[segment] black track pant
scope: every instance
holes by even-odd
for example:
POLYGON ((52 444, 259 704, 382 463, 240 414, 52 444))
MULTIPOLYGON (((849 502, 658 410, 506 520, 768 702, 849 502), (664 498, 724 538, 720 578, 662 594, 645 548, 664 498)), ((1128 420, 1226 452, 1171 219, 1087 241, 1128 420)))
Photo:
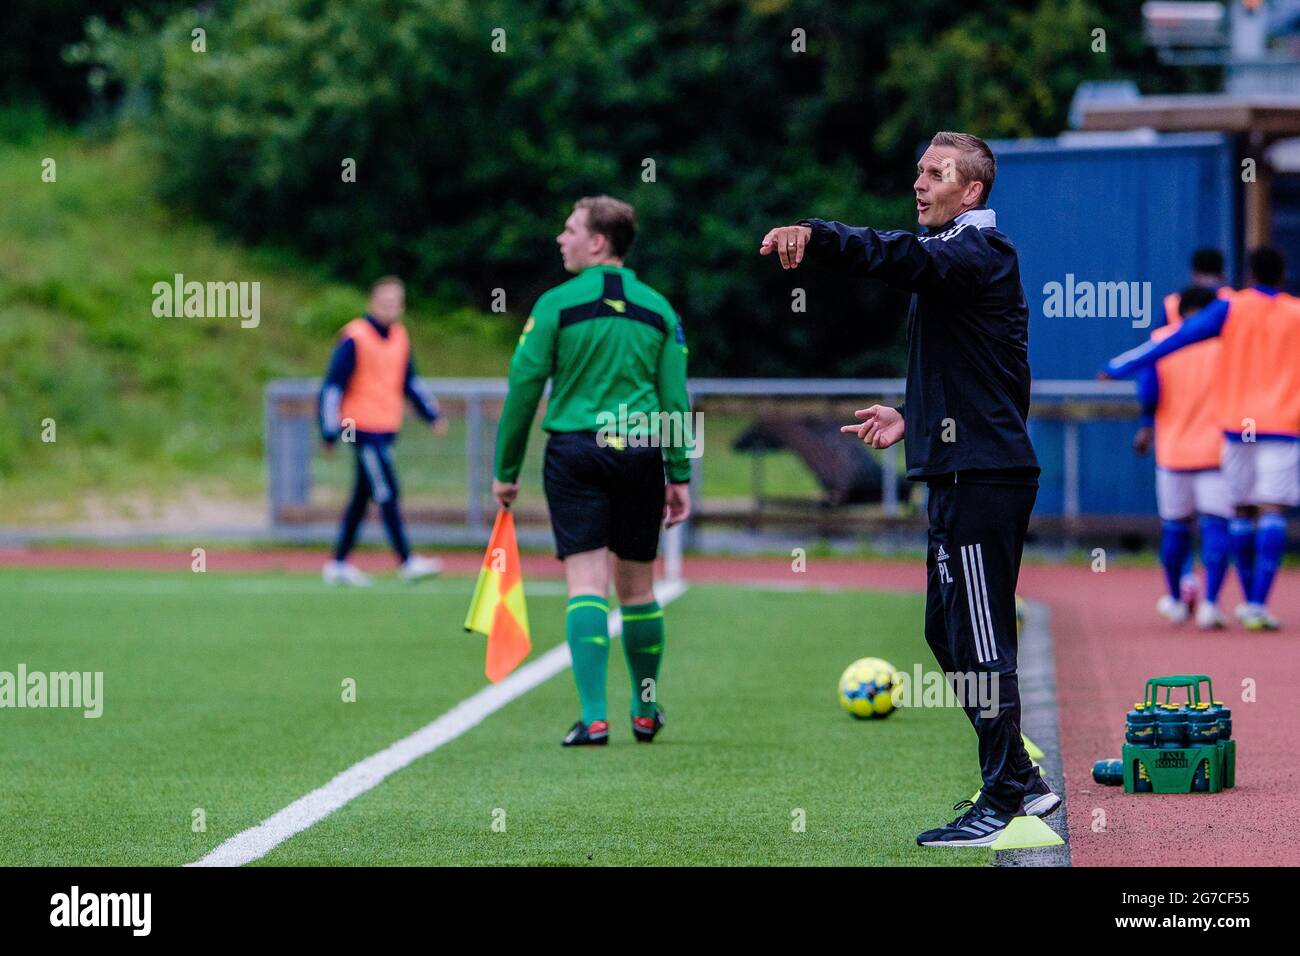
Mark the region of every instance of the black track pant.
POLYGON ((406 562, 410 552, 398 505, 399 489, 391 454, 391 440, 378 440, 358 435, 354 445, 356 457, 356 472, 352 496, 344 513, 335 551, 335 559, 343 562, 353 547, 358 530, 364 518, 369 501, 373 499, 378 506, 393 549, 401 561, 406 562))
POLYGON ((1021 737, 1021 709, 1017 675, 1017 640, 1015 593, 1026 530, 1037 492, 1037 486, 969 483, 962 474, 955 483, 931 483, 929 497, 928 574, 925 637, 943 672, 958 675, 954 685, 977 734, 984 801, 1003 813, 1018 810, 1034 771, 1021 737), (996 709, 991 706, 994 682, 996 686, 996 709))

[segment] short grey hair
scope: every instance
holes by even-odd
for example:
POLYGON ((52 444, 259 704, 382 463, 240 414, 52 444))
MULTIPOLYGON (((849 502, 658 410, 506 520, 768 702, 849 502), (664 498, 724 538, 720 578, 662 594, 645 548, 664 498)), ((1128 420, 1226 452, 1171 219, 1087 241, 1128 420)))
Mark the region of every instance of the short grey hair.
POLYGON ((980 203, 987 204, 996 176, 996 159, 986 142, 973 134, 947 131, 942 131, 935 134, 931 141, 930 146, 948 146, 960 150, 955 169, 964 182, 979 181, 983 187, 980 203))

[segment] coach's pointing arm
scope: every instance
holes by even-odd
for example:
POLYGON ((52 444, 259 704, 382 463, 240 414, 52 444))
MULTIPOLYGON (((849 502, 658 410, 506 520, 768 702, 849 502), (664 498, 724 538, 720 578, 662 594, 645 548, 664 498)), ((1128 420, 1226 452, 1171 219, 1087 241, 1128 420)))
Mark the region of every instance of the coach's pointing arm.
POLYGON ((774 228, 764 237, 759 252, 764 255, 778 253, 783 269, 796 268, 806 257, 822 266, 846 273, 876 278, 908 291, 972 292, 985 282, 989 258, 987 245, 978 238, 978 230, 959 228, 923 238, 906 231, 879 231, 869 227, 851 227, 838 222, 810 219, 797 225, 774 228), (959 234, 966 231, 973 234, 968 238, 959 234))

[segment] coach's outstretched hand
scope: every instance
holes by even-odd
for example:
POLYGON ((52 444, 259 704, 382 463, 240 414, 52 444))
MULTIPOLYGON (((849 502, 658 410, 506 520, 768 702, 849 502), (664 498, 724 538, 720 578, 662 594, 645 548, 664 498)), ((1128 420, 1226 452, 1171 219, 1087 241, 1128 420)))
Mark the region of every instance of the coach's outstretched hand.
POLYGON ((861 424, 841 426, 841 433, 854 433, 873 448, 881 449, 886 448, 903 439, 905 427, 903 417, 896 409, 889 406, 875 405, 855 411, 855 417, 861 420, 861 424))
POLYGON ((689 484, 679 483, 666 485, 664 519, 665 527, 670 528, 686 520, 690 516, 691 506, 689 484))
POLYGON ((518 483, 507 483, 494 478, 492 484, 492 494, 502 507, 509 508, 516 498, 519 491, 519 487, 518 483))
POLYGON ((762 256, 777 252, 783 269, 789 269, 797 267, 804 257, 805 249, 812 232, 811 227, 795 225, 778 227, 769 231, 762 241, 759 252, 762 256))

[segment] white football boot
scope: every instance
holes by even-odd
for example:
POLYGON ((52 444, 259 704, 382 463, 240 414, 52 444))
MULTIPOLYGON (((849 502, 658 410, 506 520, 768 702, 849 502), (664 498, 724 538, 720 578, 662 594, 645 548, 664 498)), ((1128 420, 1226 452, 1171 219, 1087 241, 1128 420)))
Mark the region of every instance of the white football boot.
POLYGON ((400 575, 404 581, 413 581, 423 578, 436 576, 442 572, 441 562, 435 559, 412 554, 400 567, 400 575))
POLYGON ((1255 604, 1252 607, 1252 613, 1244 619, 1243 623, 1247 630, 1254 631, 1275 631, 1281 628, 1281 622, 1275 617, 1263 605, 1255 604))
POLYGON ((333 585, 344 585, 356 587, 368 587, 372 584, 370 577, 351 563, 332 560, 324 566, 322 576, 325 583, 333 585))
POLYGON ((1158 613, 1173 623, 1180 624, 1185 622, 1189 615, 1188 605, 1167 594, 1161 596, 1156 607, 1158 613))
POLYGON ((1226 619, 1216 604, 1206 601, 1198 603, 1195 614, 1195 619, 1197 627, 1202 630, 1214 630, 1223 629, 1226 625, 1226 619))

